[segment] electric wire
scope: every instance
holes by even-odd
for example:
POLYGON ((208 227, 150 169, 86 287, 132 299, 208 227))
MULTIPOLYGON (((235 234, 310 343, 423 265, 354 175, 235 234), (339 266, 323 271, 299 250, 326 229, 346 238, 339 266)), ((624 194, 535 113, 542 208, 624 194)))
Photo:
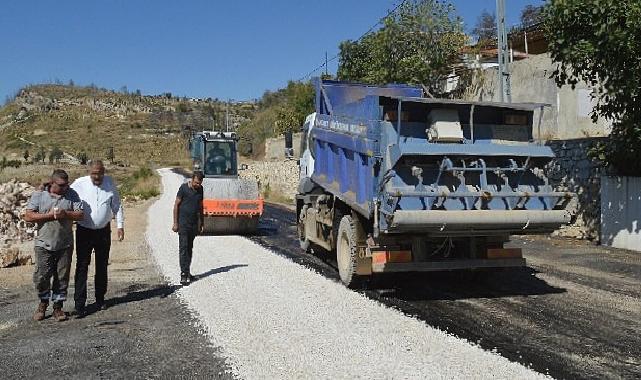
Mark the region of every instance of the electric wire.
MULTIPOLYGON (((396 12, 403 4, 407 2, 407 0, 403 0, 386 14, 386 15, 382 17, 364 33, 353 42, 359 41, 370 33, 387 18, 396 12)), ((339 52, 331 58, 325 61, 305 75, 298 79, 299 82, 304 80, 308 78, 316 72, 321 69, 329 63, 335 61, 339 56, 339 52)))

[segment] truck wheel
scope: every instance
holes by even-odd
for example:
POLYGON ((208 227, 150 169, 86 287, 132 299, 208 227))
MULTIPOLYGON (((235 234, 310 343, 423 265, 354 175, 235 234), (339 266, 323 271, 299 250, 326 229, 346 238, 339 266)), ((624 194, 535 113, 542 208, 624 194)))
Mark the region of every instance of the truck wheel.
POLYGON ((298 217, 297 229, 300 246, 306 253, 310 253, 310 241, 306 237, 305 230, 306 216, 306 212, 308 208, 308 204, 302 207, 302 208, 298 217))
POLYGON ((336 247, 337 259, 337 263, 340 279, 348 288, 356 288, 361 287, 364 282, 363 277, 356 274, 358 256, 357 243, 358 233, 356 223, 350 215, 346 215, 341 219, 337 235, 337 243, 336 247))

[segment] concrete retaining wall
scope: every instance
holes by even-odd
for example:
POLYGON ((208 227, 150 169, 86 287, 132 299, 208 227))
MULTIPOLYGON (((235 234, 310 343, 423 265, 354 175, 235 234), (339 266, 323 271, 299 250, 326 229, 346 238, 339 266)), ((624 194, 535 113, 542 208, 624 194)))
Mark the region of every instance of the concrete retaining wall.
MULTIPOLYGON (((265 143, 265 160, 281 160, 285 158, 285 136, 281 136, 276 138, 268 138, 265 143)), ((293 143, 294 157, 298 157, 300 152, 299 151, 300 147, 301 133, 297 133, 293 135, 293 143)))
POLYGON ((601 244, 613 247, 641 251, 641 177, 611 177, 603 176, 601 179, 601 244))

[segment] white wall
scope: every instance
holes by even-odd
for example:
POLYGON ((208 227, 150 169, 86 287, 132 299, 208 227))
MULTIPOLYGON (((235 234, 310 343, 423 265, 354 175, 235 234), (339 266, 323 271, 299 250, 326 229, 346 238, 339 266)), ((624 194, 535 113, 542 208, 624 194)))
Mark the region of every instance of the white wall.
MULTIPOLYGON (((590 99, 591 88, 584 83, 578 83, 574 90, 569 86, 564 86, 559 89, 554 81, 550 77, 556 66, 547 54, 541 54, 510 64, 512 98, 512 102, 533 102, 551 104, 544 111, 542 119, 541 137, 547 140, 558 139, 567 139, 608 136, 611 130, 611 123, 601 118, 596 124, 591 120, 590 113, 595 102, 590 99)), ((482 75, 476 77, 464 97, 469 100, 492 101, 499 101, 500 97, 497 73, 497 68, 491 68, 482 71, 482 75)), ((534 134, 537 138, 537 127, 540 112, 536 111, 534 117, 535 123, 534 134)))
POLYGON ((641 177, 604 177, 601 178, 601 242, 603 245, 639 251, 641 252, 641 177))

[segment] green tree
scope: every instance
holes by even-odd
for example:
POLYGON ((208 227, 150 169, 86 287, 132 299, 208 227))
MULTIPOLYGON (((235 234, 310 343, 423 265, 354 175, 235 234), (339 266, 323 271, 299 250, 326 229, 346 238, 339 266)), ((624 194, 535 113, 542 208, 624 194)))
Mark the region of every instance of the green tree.
POLYGON ((570 84, 573 88, 579 81, 583 81, 595 88, 596 105, 592 114, 593 121, 603 117, 613 122, 613 128, 608 141, 597 153, 605 163, 620 174, 641 176, 641 165, 632 165, 641 161, 641 69, 641 2, 636 0, 604 1, 598 0, 551 0, 544 9, 545 28, 548 35, 549 47, 552 59, 559 64, 553 74, 558 86, 570 84))
POLYGON ((297 132, 302 124, 300 121, 300 119, 293 108, 282 107, 276 110, 276 119, 274 123, 275 129, 274 128, 275 135, 279 135, 283 134, 287 132, 297 132))
POLYGON ((357 41, 345 41, 340 44, 338 79, 358 81, 379 84, 395 82, 422 84, 434 88, 442 77, 449 72, 449 64, 456 58, 465 41, 461 19, 455 15, 454 6, 446 1, 426 0, 413 0, 402 3, 398 9, 384 19, 382 27, 357 41))
POLYGON ((44 160, 46 156, 44 150, 41 148, 36 154, 34 158, 34 162, 44 162, 44 160))

